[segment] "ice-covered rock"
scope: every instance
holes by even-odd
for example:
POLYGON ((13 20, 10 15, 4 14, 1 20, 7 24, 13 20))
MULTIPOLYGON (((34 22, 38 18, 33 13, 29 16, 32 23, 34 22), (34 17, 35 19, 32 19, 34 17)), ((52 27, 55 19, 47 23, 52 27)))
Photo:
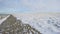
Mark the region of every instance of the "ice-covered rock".
POLYGON ((18 19, 15 19, 17 18, 12 15, 9 15, 7 16, 2 19, 1 18, 0 24, 1 22, 0 27, 0 33, 3 34, 41 34, 39 31, 32 27, 28 24, 22 23, 22 21, 18 19))

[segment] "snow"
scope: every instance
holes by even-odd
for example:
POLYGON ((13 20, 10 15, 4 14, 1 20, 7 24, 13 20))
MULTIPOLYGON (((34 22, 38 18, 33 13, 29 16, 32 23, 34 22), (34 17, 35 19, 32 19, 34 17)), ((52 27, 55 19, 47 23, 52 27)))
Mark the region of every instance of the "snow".
POLYGON ((1 19, 0 20, 0 24, 4 22, 10 15, 6 16, 5 18, 1 19))
POLYGON ((42 15, 44 16, 38 15, 25 15, 21 16, 17 16, 17 20, 18 19, 22 20, 22 22, 30 25, 34 28, 41 32, 43 34, 60 34, 60 18, 58 14, 58 16, 54 15, 42 15))
MULTIPOLYGON (((22 15, 16 16, 17 18, 18 19, 22 21, 22 23, 29 24, 30 25, 37 30, 43 34, 60 34, 60 16, 58 15, 42 15, 38 14, 40 15, 22 15)), ((7 19, 10 15, 8 15, 8 16, 0 20, 0 24, 7 19)))

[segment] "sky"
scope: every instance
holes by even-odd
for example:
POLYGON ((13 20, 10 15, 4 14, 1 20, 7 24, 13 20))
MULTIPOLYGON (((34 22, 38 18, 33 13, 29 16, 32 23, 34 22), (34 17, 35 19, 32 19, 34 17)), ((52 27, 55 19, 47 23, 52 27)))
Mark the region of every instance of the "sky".
POLYGON ((0 15, 1 13, 5 14, 3 13, 9 13, 7 14, 12 13, 39 13, 52 12, 60 12, 60 0, 0 0, 0 15))

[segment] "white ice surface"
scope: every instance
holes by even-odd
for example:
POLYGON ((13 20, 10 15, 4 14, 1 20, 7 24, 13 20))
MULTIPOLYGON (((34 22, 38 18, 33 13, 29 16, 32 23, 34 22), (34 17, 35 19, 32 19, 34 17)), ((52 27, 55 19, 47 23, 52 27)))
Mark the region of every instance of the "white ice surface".
MULTIPOLYGON (((43 34, 60 34, 60 16, 58 14, 58 16, 46 15, 41 16, 43 15, 24 15, 20 16, 20 15, 15 17, 18 17, 16 18, 22 20, 22 22, 30 25, 34 28, 41 32, 43 34)), ((1 20, 0 19, 0 24, 8 18, 10 16, 8 16, 6 17, 1 20)))
POLYGON ((21 16, 18 17, 17 15, 17 19, 23 20, 22 21, 22 22, 30 25, 39 31, 43 34, 60 34, 60 19, 59 15, 57 16, 47 15, 43 16, 37 15, 39 16, 34 15, 30 16, 29 14, 29 16, 27 15, 23 16, 25 15, 21 16))

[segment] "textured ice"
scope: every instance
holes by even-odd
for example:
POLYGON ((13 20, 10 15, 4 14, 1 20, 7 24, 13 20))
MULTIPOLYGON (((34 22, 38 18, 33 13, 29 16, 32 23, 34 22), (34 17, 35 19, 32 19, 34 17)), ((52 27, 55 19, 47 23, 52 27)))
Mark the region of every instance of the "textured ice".
POLYGON ((20 16, 16 18, 22 20, 22 22, 30 25, 39 31, 43 34, 60 34, 60 19, 59 15, 57 16, 47 15, 43 16, 37 15, 38 16, 34 15, 31 16, 29 15, 30 16, 26 15, 24 16, 20 16))
MULTIPOLYGON (((41 32, 43 34, 60 34, 60 16, 58 15, 20 15, 15 17, 18 17, 16 18, 22 20, 22 22, 30 25, 34 28, 41 32)), ((7 17, 1 20, 0 19, 0 24, 9 17, 8 15, 7 17)))

